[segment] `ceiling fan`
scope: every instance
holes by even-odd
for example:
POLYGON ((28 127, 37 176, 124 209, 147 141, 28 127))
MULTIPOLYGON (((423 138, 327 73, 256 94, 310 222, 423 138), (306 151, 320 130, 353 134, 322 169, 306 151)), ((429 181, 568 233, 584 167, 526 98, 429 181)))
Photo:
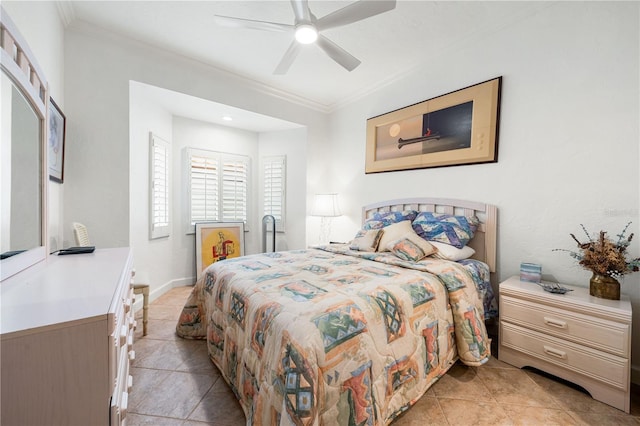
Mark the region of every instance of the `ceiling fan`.
POLYGON ((308 0, 290 0, 295 16, 294 25, 254 20, 218 15, 214 15, 215 23, 230 27, 256 29, 265 31, 294 32, 295 38, 276 68, 273 74, 285 74, 288 70, 301 49, 301 44, 316 43, 326 54, 343 67, 349 71, 354 69, 362 62, 320 33, 324 30, 350 24, 394 9, 396 5, 396 0, 360 0, 318 19, 311 11, 308 5, 308 0))

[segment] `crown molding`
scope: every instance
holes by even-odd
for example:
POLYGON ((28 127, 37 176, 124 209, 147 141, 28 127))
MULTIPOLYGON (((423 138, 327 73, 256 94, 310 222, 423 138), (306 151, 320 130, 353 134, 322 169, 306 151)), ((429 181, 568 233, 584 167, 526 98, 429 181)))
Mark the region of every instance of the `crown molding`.
POLYGON ((70 25, 75 21, 76 17, 75 9, 72 2, 68 0, 57 0, 56 3, 58 14, 60 17, 65 28, 66 28, 70 25))
POLYGON ((109 39, 119 43, 130 44, 149 50, 150 49, 160 54, 178 57, 182 60, 188 61, 213 70, 218 73, 242 86, 248 87, 258 92, 307 108, 326 114, 331 112, 330 106, 274 87, 258 81, 249 77, 192 57, 186 56, 173 50, 169 50, 140 40, 134 39, 95 25, 90 24, 80 19, 74 19, 67 29, 90 36, 109 39))

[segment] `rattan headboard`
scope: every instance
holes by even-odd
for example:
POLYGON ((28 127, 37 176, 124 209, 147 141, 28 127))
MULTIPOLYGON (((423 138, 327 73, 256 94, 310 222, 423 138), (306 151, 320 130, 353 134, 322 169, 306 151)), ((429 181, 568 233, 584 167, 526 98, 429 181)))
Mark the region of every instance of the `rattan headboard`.
POLYGON ((375 212, 411 210, 435 212, 478 217, 481 223, 473 238, 468 245, 473 248, 476 252, 473 258, 487 263, 491 272, 496 272, 497 212, 497 206, 471 201, 436 198, 410 198, 408 199, 398 199, 371 204, 363 207, 362 221, 372 217, 375 212))

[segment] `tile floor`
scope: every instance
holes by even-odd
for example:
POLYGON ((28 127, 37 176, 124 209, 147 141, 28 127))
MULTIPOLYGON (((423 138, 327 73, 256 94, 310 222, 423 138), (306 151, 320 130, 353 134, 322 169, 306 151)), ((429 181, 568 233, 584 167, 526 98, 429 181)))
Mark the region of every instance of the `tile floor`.
MULTIPOLYGON (((640 425, 640 395, 632 395, 632 411, 630 415, 591 399, 588 395, 560 382, 528 370, 519 370, 493 358, 487 365, 480 367, 468 367, 458 364, 439 380, 415 406, 395 422, 392 426, 460 425, 640 425)), ((137 312, 138 324, 134 346, 136 358, 132 365, 133 389, 130 395, 127 425, 241 426, 245 424, 244 415, 236 399, 208 357, 204 341, 183 340, 175 335, 175 326, 182 307, 192 287, 180 287, 173 289, 151 303, 149 311, 148 336, 142 337, 142 312, 137 312)))

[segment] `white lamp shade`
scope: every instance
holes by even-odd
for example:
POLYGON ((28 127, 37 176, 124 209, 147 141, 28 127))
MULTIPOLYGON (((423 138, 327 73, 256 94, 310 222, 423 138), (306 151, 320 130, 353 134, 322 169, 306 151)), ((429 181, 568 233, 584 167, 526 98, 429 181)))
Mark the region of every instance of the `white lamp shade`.
POLYGON ((312 210, 311 215, 315 216, 328 217, 334 217, 341 216, 342 214, 339 207, 338 200, 338 194, 332 193, 334 194, 316 194, 315 199, 314 206, 312 210))

